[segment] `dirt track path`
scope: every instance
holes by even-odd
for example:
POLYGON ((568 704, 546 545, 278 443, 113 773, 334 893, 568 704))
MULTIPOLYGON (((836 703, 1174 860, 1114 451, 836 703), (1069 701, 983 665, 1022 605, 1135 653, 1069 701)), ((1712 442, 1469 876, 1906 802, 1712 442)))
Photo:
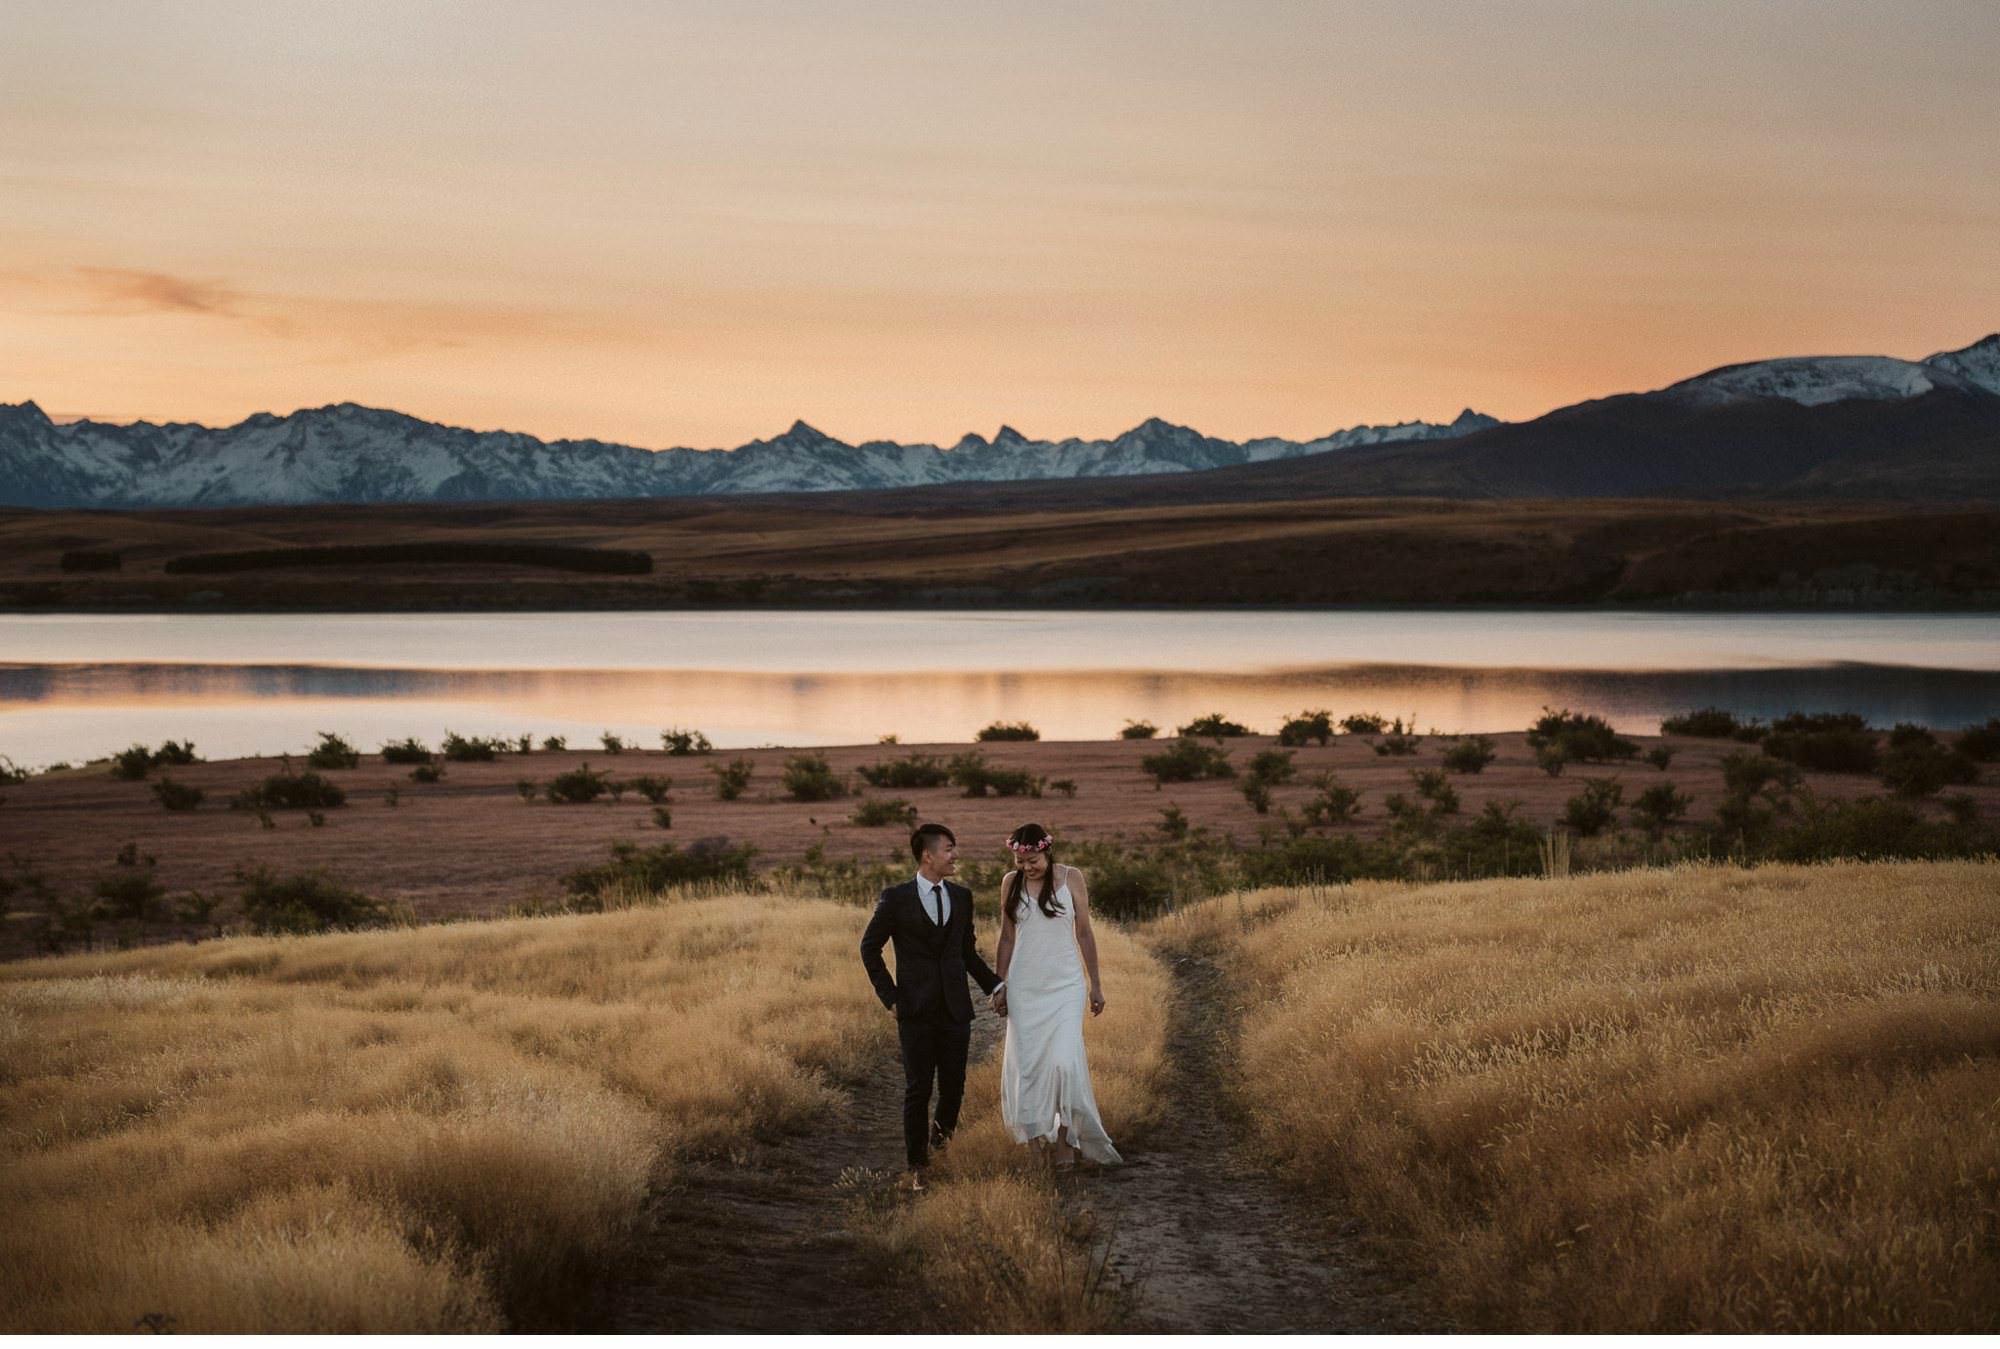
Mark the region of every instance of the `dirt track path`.
MULTIPOLYGON (((861 1081, 848 1088, 846 1105, 818 1132, 771 1143, 752 1143, 737 1156, 694 1165, 649 1207, 638 1240, 643 1256, 596 1314, 574 1329, 620 1333, 894 1333, 895 1273, 876 1268, 849 1222, 853 1185, 887 1187, 902 1173, 901 1070, 891 1039, 889 1051, 861 1081)), ((976 998, 972 1060, 992 1052, 1000 1037, 1001 1021, 976 998)))
MULTIPOLYGON (((1220 1073, 1233 1041, 1235 1016, 1230 988, 1220 967, 1197 953, 1168 954, 1177 996, 1169 1029, 1171 1115, 1141 1146, 1121 1147, 1127 1166, 1080 1174, 1065 1184, 1067 1203, 1094 1211, 1108 1276, 1125 1290, 1132 1332, 1265 1333, 1292 1331, 1397 1332, 1451 1330, 1412 1289, 1411 1281, 1365 1255, 1354 1224, 1339 1232, 1318 1221, 1237 1143, 1243 1128, 1228 1116, 1220 1073)), ((848 1226, 854 1185, 888 1186, 900 1167, 900 1069, 892 1054, 847 1093, 847 1103, 818 1134, 751 1145, 735 1157, 695 1165, 645 1214, 636 1262, 566 1329, 623 1333, 752 1332, 891 1333, 898 1291, 896 1273, 872 1267, 861 1238, 848 1226)), ((1002 1023, 980 1003, 974 1027, 973 1060, 997 1050, 1002 1023)))
POLYGON ((1221 1071, 1234 1042, 1234 1000, 1222 968, 1196 952, 1172 952, 1163 957, 1172 970, 1175 995, 1169 1030, 1171 1116, 1146 1147, 1121 1148, 1129 1163, 1083 1179, 1103 1226, 1109 1230, 1108 1268, 1133 1296, 1133 1331, 1200 1333, 1354 1332, 1393 1333, 1451 1330, 1403 1276, 1364 1253, 1356 1223, 1337 1231, 1314 1217, 1240 1142, 1246 1129, 1226 1108, 1221 1071))

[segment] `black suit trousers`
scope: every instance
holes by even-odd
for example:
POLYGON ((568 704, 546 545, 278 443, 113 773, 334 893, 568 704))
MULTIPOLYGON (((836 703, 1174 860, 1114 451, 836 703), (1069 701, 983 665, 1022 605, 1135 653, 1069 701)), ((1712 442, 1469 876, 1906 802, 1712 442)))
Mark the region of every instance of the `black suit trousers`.
POLYGON ((964 1095, 971 1024, 939 1015, 902 1020, 898 1025, 905 1080, 903 1119, 907 1158, 912 1169, 927 1164, 933 1080, 937 1090, 936 1119, 943 1134, 948 1138, 956 1128, 964 1095))

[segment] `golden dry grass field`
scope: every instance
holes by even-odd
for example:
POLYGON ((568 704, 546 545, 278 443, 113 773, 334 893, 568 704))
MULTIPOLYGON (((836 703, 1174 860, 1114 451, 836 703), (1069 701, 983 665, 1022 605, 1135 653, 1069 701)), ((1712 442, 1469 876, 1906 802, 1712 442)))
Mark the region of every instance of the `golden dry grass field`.
POLYGON ((857 906, 786 894, 634 897, 608 912, 290 938, 245 938, 0 964, 0 1331, 118 1331, 147 1320, 180 1331, 473 1331, 573 1324, 578 1301, 625 1302, 604 1319, 622 1328, 721 1327, 771 1280, 728 1287, 735 1266, 799 1285, 772 1322, 854 1329, 886 1306, 917 1307, 928 1330, 1342 1329, 1992 1331, 2000 1312, 2000 867, 1985 862, 1647 870, 1578 878, 1254 892, 1193 905, 1134 932, 1097 924, 1110 1009, 1086 1028, 1097 1100, 1129 1167, 1058 1178, 1007 1139, 998 1119, 997 1023, 981 1020, 963 1123, 922 1197, 897 1194, 893 1027, 860 974, 857 906), (783 1220, 689 1264, 634 1248, 717 1236, 701 1187, 732 1184, 745 1213, 784 1209, 783 1220), (675 1223, 657 1221, 660 1195, 676 1195, 675 1223), (760 1173, 805 1154, 818 1165, 760 1173))
POLYGON ((1438 1298, 1474 1328, 1515 1332, 1990 1332, 2000 1329, 2000 868, 1989 861, 1731 869, 1687 867, 1576 878, 1265 892, 1210 901, 1159 923, 1162 941, 1211 947, 1245 990, 1238 1089, 1266 1154, 1330 1216, 1365 1212, 1433 1273, 1438 1298))
POLYGON ((156 1312, 186 1332, 495 1330, 560 1299, 616 1253, 650 1189, 670 1181, 679 1158, 753 1133, 801 1126, 839 1097, 835 1083, 868 1054, 893 1053, 893 1031, 862 976, 854 947, 861 920, 851 906, 766 896, 705 899, 610 913, 295 938, 255 938, 0 965, 1 1270, 0 1328, 10 1332, 120 1332, 156 1312))

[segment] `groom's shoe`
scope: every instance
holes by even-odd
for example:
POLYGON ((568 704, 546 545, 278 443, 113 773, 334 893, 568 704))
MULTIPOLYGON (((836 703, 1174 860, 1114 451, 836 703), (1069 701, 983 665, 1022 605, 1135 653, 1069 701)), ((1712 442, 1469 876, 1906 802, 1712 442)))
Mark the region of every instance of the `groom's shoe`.
POLYGON ((919 1167, 910 1169, 903 1188, 913 1192, 925 1192, 926 1188, 923 1168, 919 1167))
POLYGON ((950 1136, 934 1118, 930 1125, 929 1146, 934 1151, 943 1149, 950 1140, 950 1136))

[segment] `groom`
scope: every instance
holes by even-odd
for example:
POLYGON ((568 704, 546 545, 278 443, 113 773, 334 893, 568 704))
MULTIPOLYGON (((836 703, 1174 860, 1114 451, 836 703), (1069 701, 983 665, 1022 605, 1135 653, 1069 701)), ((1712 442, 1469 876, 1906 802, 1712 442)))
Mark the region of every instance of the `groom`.
POLYGON ((913 832, 910 845, 919 867, 915 879, 884 889, 860 942, 862 961, 881 1001, 897 1015, 904 1075, 903 1124, 912 1188, 922 1189, 929 1148, 943 1145, 956 1127, 963 1097, 973 1008, 966 984, 968 973, 989 996, 1002 982, 976 951, 971 890, 946 879, 958 868, 955 836, 942 825, 927 822, 913 832), (897 974, 892 978, 882 959, 883 946, 894 942, 897 974), (930 1104, 934 1077, 939 1091, 935 1119, 931 1118, 930 1104))

